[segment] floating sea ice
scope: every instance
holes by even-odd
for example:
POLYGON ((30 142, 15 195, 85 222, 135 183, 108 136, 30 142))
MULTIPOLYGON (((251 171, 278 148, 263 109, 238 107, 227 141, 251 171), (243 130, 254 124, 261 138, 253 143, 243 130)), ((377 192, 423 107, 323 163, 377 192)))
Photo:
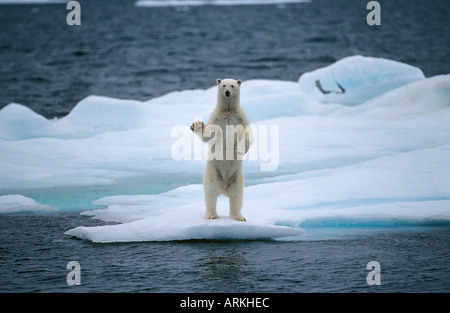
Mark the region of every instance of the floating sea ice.
POLYGON ((301 227, 313 223, 323 226, 333 226, 346 220, 359 221, 367 226, 376 225, 382 220, 388 223, 393 220, 420 223, 431 221, 450 221, 450 202, 449 189, 446 183, 450 171, 446 164, 450 154, 450 146, 415 151, 369 161, 347 167, 302 173, 290 177, 285 180, 272 182, 246 187, 244 193, 244 206, 243 213, 249 222, 238 222, 228 218, 228 198, 219 198, 218 205, 219 220, 203 220, 204 208, 202 185, 187 185, 162 194, 134 196, 114 196, 97 200, 96 204, 109 205, 106 209, 87 211, 82 213, 105 221, 122 223, 117 225, 90 227, 76 227, 65 234, 96 242, 161 241, 201 239, 218 240, 251 240, 290 237, 300 238, 304 231, 301 227))
MULTIPOLYGON (((165 193, 153 195, 106 197, 94 202, 98 205, 107 205, 106 209, 88 211, 82 213, 105 221, 123 223, 119 225, 92 227, 79 227, 69 230, 66 234, 98 242, 204 239, 249 239, 299 237, 305 228, 307 234, 313 224, 323 226, 328 238, 333 237, 329 230, 330 226, 353 223, 370 227, 380 222, 426 223, 430 221, 450 221, 450 188, 447 182, 450 172, 449 160, 450 156, 450 108, 448 98, 450 90, 450 74, 418 81, 392 91, 356 107, 343 107, 327 116, 319 115, 287 116, 266 120, 283 126, 280 135, 280 165, 289 175, 280 174, 259 180, 257 184, 245 187, 243 213, 249 222, 243 223, 228 219, 228 202, 226 198, 219 198, 218 212, 221 217, 218 221, 204 221, 204 199, 201 185, 184 186, 165 193)), ((246 161, 247 170, 255 172, 251 162, 246 161)))
POLYGON ((272 5, 276 4, 278 5, 295 3, 310 2, 310 0, 139 0, 134 4, 139 7, 159 7, 176 6, 174 7, 183 6, 197 6, 210 5, 223 6, 246 5, 272 5))
MULTIPOLYGON (((177 185, 200 181, 206 160, 175 160, 171 154, 171 147, 178 138, 171 136, 174 126, 183 125, 195 141, 188 127, 196 117, 207 119, 216 102, 216 86, 203 90, 188 90, 175 92, 147 101, 122 100, 91 95, 79 103, 68 116, 50 121, 19 104, 11 104, 0 110, 0 188, 4 194, 14 190, 45 188, 54 196, 54 187, 106 186, 119 196, 104 198, 101 193, 93 204, 107 206, 104 210, 87 211, 81 214, 123 224, 94 227, 78 227, 66 233, 99 242, 204 239, 265 239, 300 235, 313 221, 330 219, 332 223, 347 218, 360 220, 385 218, 450 220, 448 177, 450 173, 449 159, 450 131, 450 74, 424 79, 421 71, 411 66, 392 61, 357 56, 344 59, 328 67, 303 75, 299 83, 273 80, 246 80, 242 86, 241 103, 253 124, 260 128, 275 125, 279 128, 279 146, 276 172, 261 173, 262 157, 244 160, 245 181, 250 185, 245 188, 243 213, 249 222, 243 223, 228 219, 228 199, 219 198, 221 220, 204 221, 204 200, 201 185, 188 185, 165 193, 137 196, 121 196, 127 193, 134 194, 143 189, 139 184, 149 178, 171 186, 177 176, 177 185), (318 101, 364 102, 357 106, 323 103, 318 101)), ((24 199, 19 196, 4 196, 0 202, 4 212, 47 208, 30 199, 24 199)), ((71 207, 93 202, 92 192, 72 202, 71 207)), ((260 150, 263 132, 260 131, 249 153, 260 150)))
POLYGON ((231 219, 222 213, 226 211, 227 202, 224 198, 220 198, 218 203, 220 219, 214 220, 204 220, 203 188, 200 184, 181 187, 163 194, 143 196, 121 196, 109 197, 96 201, 97 204, 111 204, 107 209, 84 212, 81 214, 92 216, 107 221, 122 222, 122 224, 91 227, 77 227, 66 232, 65 234, 97 242, 160 241, 204 239, 213 240, 249 240, 270 239, 284 237, 298 236, 304 233, 303 229, 284 226, 277 226, 273 224, 270 211, 263 210, 248 222, 239 222, 231 219))
POLYGON ((54 210, 58 210, 57 208, 47 205, 43 205, 30 198, 20 195, 4 195, 0 197, 0 213, 11 213, 28 212, 32 212, 54 210))

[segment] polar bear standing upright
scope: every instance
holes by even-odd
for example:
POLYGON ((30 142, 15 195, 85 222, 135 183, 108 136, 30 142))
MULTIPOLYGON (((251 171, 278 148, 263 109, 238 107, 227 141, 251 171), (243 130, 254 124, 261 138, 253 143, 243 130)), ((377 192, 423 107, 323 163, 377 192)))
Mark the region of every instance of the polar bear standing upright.
POLYGON ((217 104, 209 119, 207 125, 199 121, 195 121, 190 128, 205 142, 209 144, 208 160, 203 180, 206 209, 205 219, 218 219, 216 208, 217 199, 219 195, 224 194, 229 198, 230 208, 229 217, 239 221, 246 221, 241 212, 243 201, 243 191, 244 185, 242 169, 242 158, 251 145, 252 137, 250 124, 245 112, 240 106, 240 92, 241 80, 227 79, 217 79, 218 88, 217 99, 217 104))

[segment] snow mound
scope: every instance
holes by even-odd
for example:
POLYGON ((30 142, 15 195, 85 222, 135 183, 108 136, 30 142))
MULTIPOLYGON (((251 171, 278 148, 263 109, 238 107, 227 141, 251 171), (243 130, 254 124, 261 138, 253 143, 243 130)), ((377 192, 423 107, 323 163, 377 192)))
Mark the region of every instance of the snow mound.
POLYGON ((16 140, 33 138, 53 135, 58 131, 53 127, 52 122, 28 108, 22 105, 14 103, 11 103, 0 110, 0 117, 2 121, 0 125, 0 138, 8 140, 16 140))
POLYGON ((425 78, 423 73, 420 69, 410 65, 390 60, 380 58, 366 57, 357 55, 342 59, 330 65, 304 74, 300 76, 299 81, 301 89, 315 100, 325 103, 339 103, 347 105, 353 105, 360 104, 388 91, 421 79, 425 78))

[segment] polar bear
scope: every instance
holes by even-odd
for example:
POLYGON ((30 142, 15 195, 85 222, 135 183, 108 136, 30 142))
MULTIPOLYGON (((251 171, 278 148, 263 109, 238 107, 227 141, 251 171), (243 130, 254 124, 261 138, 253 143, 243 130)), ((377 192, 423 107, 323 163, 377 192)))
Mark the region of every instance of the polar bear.
POLYGON ((206 168, 203 179, 206 209, 205 219, 216 219, 220 217, 217 215, 216 206, 218 195, 224 194, 229 198, 230 212, 229 214, 230 218, 240 221, 247 221, 241 214, 241 210, 243 202, 243 192, 244 184, 242 168, 242 163, 243 157, 250 147, 252 140, 251 126, 245 112, 240 105, 240 92, 241 80, 227 79, 222 79, 218 78, 217 83, 218 87, 216 108, 212 112, 207 125, 200 121, 195 121, 190 129, 209 145, 208 159, 206 168))

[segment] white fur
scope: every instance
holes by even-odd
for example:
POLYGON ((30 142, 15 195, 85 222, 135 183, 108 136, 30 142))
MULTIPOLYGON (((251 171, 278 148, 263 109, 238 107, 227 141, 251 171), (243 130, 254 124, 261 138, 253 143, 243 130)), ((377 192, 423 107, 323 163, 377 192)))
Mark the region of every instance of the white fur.
POLYGON ((240 106, 240 90, 241 80, 227 79, 217 79, 218 88, 217 99, 217 104, 209 119, 207 125, 197 121, 192 124, 191 128, 195 133, 201 137, 203 141, 209 144, 208 160, 203 180, 206 208, 205 219, 214 219, 219 218, 216 209, 216 204, 218 196, 223 194, 229 197, 230 205, 230 217, 239 221, 247 221, 241 214, 241 210, 243 202, 243 191, 244 183, 242 169, 242 160, 243 156, 248 150, 251 144, 252 138, 250 124, 245 112, 240 106))

